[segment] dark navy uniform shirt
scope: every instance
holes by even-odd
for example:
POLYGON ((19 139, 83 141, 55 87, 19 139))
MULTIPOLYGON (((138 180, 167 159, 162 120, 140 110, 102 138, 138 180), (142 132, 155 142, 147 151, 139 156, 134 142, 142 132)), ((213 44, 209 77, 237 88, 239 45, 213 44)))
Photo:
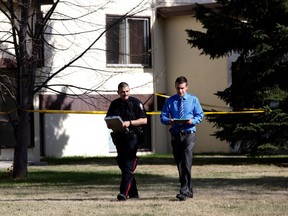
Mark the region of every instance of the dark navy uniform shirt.
MULTIPOLYGON (((106 115, 106 117, 111 116, 119 116, 121 117, 123 121, 127 121, 134 120, 141 118, 147 118, 146 112, 143 105, 141 101, 134 97, 129 96, 128 100, 125 101, 120 98, 116 99, 111 102, 110 106, 106 115)), ((135 127, 131 126, 130 125, 129 129, 135 129, 135 127)))

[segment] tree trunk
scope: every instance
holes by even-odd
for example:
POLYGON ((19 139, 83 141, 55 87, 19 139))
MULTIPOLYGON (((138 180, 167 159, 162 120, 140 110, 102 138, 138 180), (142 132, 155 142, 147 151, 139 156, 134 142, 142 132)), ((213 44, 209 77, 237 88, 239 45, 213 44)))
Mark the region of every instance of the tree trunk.
POLYGON ((28 22, 30 4, 30 0, 23 0, 21 6, 21 17, 19 29, 19 40, 17 48, 19 50, 17 58, 18 77, 17 88, 18 119, 18 123, 16 135, 16 145, 14 151, 13 176, 15 178, 22 177, 26 177, 28 171, 27 167, 28 163, 27 159, 28 157, 28 146, 31 139, 29 114, 27 110, 31 109, 33 101, 33 93, 31 90, 31 84, 33 87, 33 83, 30 83, 31 71, 31 64, 29 60, 29 55, 27 51, 28 26, 29 20, 28 22))
POLYGON ((13 174, 13 178, 24 177, 26 177, 28 172, 27 166, 28 164, 27 156, 28 154, 28 146, 30 142, 29 117, 29 113, 24 111, 25 110, 19 110, 18 115, 19 113, 19 122, 17 134, 16 145, 14 149, 14 153, 13 174))

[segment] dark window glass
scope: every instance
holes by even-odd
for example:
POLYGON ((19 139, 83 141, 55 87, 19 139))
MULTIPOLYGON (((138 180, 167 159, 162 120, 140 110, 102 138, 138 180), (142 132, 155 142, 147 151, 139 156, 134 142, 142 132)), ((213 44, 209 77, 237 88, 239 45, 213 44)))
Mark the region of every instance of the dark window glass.
POLYGON ((121 20, 121 17, 117 16, 107 16, 106 19, 107 33, 106 31, 107 59, 107 64, 137 64, 145 66, 151 66, 150 43, 150 26, 148 18, 126 18, 121 20))

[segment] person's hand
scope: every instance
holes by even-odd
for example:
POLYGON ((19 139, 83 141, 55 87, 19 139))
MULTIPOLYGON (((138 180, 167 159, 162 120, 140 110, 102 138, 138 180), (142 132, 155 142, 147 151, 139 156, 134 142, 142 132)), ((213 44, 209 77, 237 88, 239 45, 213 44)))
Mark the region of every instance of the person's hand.
POLYGON ((186 123, 188 124, 192 124, 192 119, 188 119, 190 120, 186 123))
POLYGON ((170 125, 174 125, 175 121, 174 123, 174 119, 170 119, 169 122, 170 125))
POLYGON ((122 125, 123 127, 128 128, 130 126, 131 122, 132 121, 124 121, 122 125))

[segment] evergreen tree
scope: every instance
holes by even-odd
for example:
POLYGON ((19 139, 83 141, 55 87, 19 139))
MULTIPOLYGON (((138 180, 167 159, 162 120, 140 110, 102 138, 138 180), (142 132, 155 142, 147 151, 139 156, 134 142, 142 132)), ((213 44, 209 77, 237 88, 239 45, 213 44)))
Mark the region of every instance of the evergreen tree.
POLYGON ((234 53, 240 54, 237 60, 233 63, 231 68, 232 76, 232 84, 226 89, 215 93, 219 98, 231 106, 234 110, 248 108, 262 108, 266 110, 266 113, 219 115, 215 115, 207 116, 208 121, 214 123, 217 130, 215 135, 218 139, 227 141, 233 146, 240 143, 240 152, 252 155, 256 155, 288 150, 288 53, 288 0, 251 0, 247 1, 239 0, 218 0, 214 8, 206 8, 205 6, 197 4, 195 17, 202 23, 205 32, 191 30, 187 28, 188 42, 192 47, 196 47, 201 50, 203 55, 209 55, 212 59, 217 58, 226 57, 234 53))

